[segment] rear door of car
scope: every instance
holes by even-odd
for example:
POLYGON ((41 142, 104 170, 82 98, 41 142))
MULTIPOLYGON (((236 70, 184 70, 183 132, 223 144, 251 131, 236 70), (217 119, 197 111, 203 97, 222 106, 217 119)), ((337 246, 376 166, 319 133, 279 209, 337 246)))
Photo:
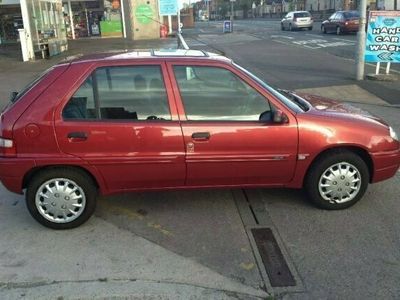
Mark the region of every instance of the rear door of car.
POLYGON ((273 110, 279 107, 269 100, 272 96, 235 68, 230 65, 208 62, 203 63, 196 61, 184 63, 178 61, 168 63, 168 72, 173 75, 172 84, 177 101, 177 105, 182 127, 186 151, 187 177, 186 186, 203 186, 262 185, 277 185, 289 182, 293 175, 296 163, 298 136, 297 123, 295 117, 288 112, 289 122, 282 124, 273 123, 271 119, 273 110))
MULTIPOLYGON (((112 63, 98 63, 90 68, 71 88, 56 111, 55 116, 55 129, 61 151, 80 158, 94 167, 100 172, 107 186, 107 190, 113 192, 136 189, 180 186, 184 184, 185 173, 184 148, 181 129, 164 62, 144 61, 140 62, 132 60, 112 63)), ((71 64, 72 72, 79 73, 80 64, 71 64)))
POLYGON ((336 20, 338 13, 335 13, 329 17, 328 21, 330 21, 325 24, 325 27, 328 32, 329 31, 334 31, 336 27, 336 20))

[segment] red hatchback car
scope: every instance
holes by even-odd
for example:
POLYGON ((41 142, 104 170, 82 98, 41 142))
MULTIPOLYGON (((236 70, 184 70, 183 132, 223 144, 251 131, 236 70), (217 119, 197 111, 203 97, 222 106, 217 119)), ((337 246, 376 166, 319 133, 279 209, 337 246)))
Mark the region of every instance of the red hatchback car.
POLYGON ((343 33, 358 32, 359 26, 359 22, 360 16, 358 11, 338 11, 331 15, 328 20, 323 21, 321 25, 321 32, 326 33, 333 32, 339 35, 343 33))
POLYGON ((221 187, 273 187, 306 188, 312 201, 319 207, 327 209, 341 209, 351 206, 361 198, 369 184, 393 177, 400 165, 400 146, 395 132, 384 122, 350 106, 306 95, 302 96, 275 90, 226 57, 195 50, 176 51, 149 51, 99 55, 80 58, 54 66, 13 98, 1 114, 0 135, 0 178, 6 188, 15 193, 22 193, 25 188, 27 206, 32 216, 43 225, 57 229, 73 228, 85 222, 93 213, 98 193, 103 195, 139 190, 221 187))

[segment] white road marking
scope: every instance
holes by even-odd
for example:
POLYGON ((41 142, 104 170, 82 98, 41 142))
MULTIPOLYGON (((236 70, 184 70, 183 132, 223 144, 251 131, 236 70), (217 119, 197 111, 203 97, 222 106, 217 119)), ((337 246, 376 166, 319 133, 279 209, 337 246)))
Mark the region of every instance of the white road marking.
POLYGON ((321 36, 322 35, 312 34, 307 33, 304 35, 311 36, 312 36, 320 38, 321 36))
POLYGON ((356 44, 356 42, 351 40, 339 38, 331 38, 333 39, 343 41, 354 44, 356 44))
POLYGON ((294 39, 294 37, 287 36, 275 35, 271 35, 271 38, 279 38, 290 39, 294 39))
POLYGON ((291 45, 291 44, 283 41, 277 40, 273 40, 276 42, 287 45, 291 45))

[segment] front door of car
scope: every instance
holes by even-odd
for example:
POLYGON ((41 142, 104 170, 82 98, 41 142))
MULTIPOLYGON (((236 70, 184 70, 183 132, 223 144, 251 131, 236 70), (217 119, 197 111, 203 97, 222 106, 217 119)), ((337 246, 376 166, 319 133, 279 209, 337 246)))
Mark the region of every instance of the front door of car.
POLYGON ((56 133, 61 151, 80 158, 85 162, 96 168, 103 178, 109 191, 114 192, 134 189, 179 186, 183 186, 185 175, 184 148, 181 130, 172 93, 168 87, 169 80, 164 81, 168 74, 162 64, 142 65, 135 65, 103 66, 92 70, 75 88, 66 98, 56 111, 55 122, 56 133))
POLYGON ((199 65, 191 64, 185 65, 172 63, 168 65, 169 72, 174 75, 173 84, 185 142, 187 171, 186 185, 190 186, 261 185, 277 185, 289 182, 293 175, 296 163, 298 137, 297 122, 291 114, 287 123, 274 123, 271 118, 278 106, 268 100, 267 92, 250 79, 235 69, 224 64, 218 65, 199 65))

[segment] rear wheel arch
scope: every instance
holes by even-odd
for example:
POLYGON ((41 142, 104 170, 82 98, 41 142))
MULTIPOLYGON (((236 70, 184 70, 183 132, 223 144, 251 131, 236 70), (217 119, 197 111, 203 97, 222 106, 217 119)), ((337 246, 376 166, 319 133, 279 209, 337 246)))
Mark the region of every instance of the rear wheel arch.
POLYGON ((84 168, 79 166, 63 165, 49 165, 51 166, 46 166, 36 167, 32 169, 27 173, 25 175, 23 179, 22 186, 23 189, 27 187, 29 183, 38 173, 45 172, 46 170, 63 169, 75 170, 89 177, 97 189, 101 188, 100 187, 100 186, 97 179, 91 172, 84 168))
POLYGON ((364 161, 368 168, 369 178, 368 182, 370 183, 372 182, 373 170, 374 168, 373 161, 368 151, 361 147, 355 146, 336 146, 338 147, 333 147, 326 149, 321 152, 315 157, 314 158, 308 167, 303 180, 303 186, 304 186, 309 173, 313 166, 320 161, 323 157, 332 153, 344 152, 348 151, 353 153, 357 155, 364 161))

